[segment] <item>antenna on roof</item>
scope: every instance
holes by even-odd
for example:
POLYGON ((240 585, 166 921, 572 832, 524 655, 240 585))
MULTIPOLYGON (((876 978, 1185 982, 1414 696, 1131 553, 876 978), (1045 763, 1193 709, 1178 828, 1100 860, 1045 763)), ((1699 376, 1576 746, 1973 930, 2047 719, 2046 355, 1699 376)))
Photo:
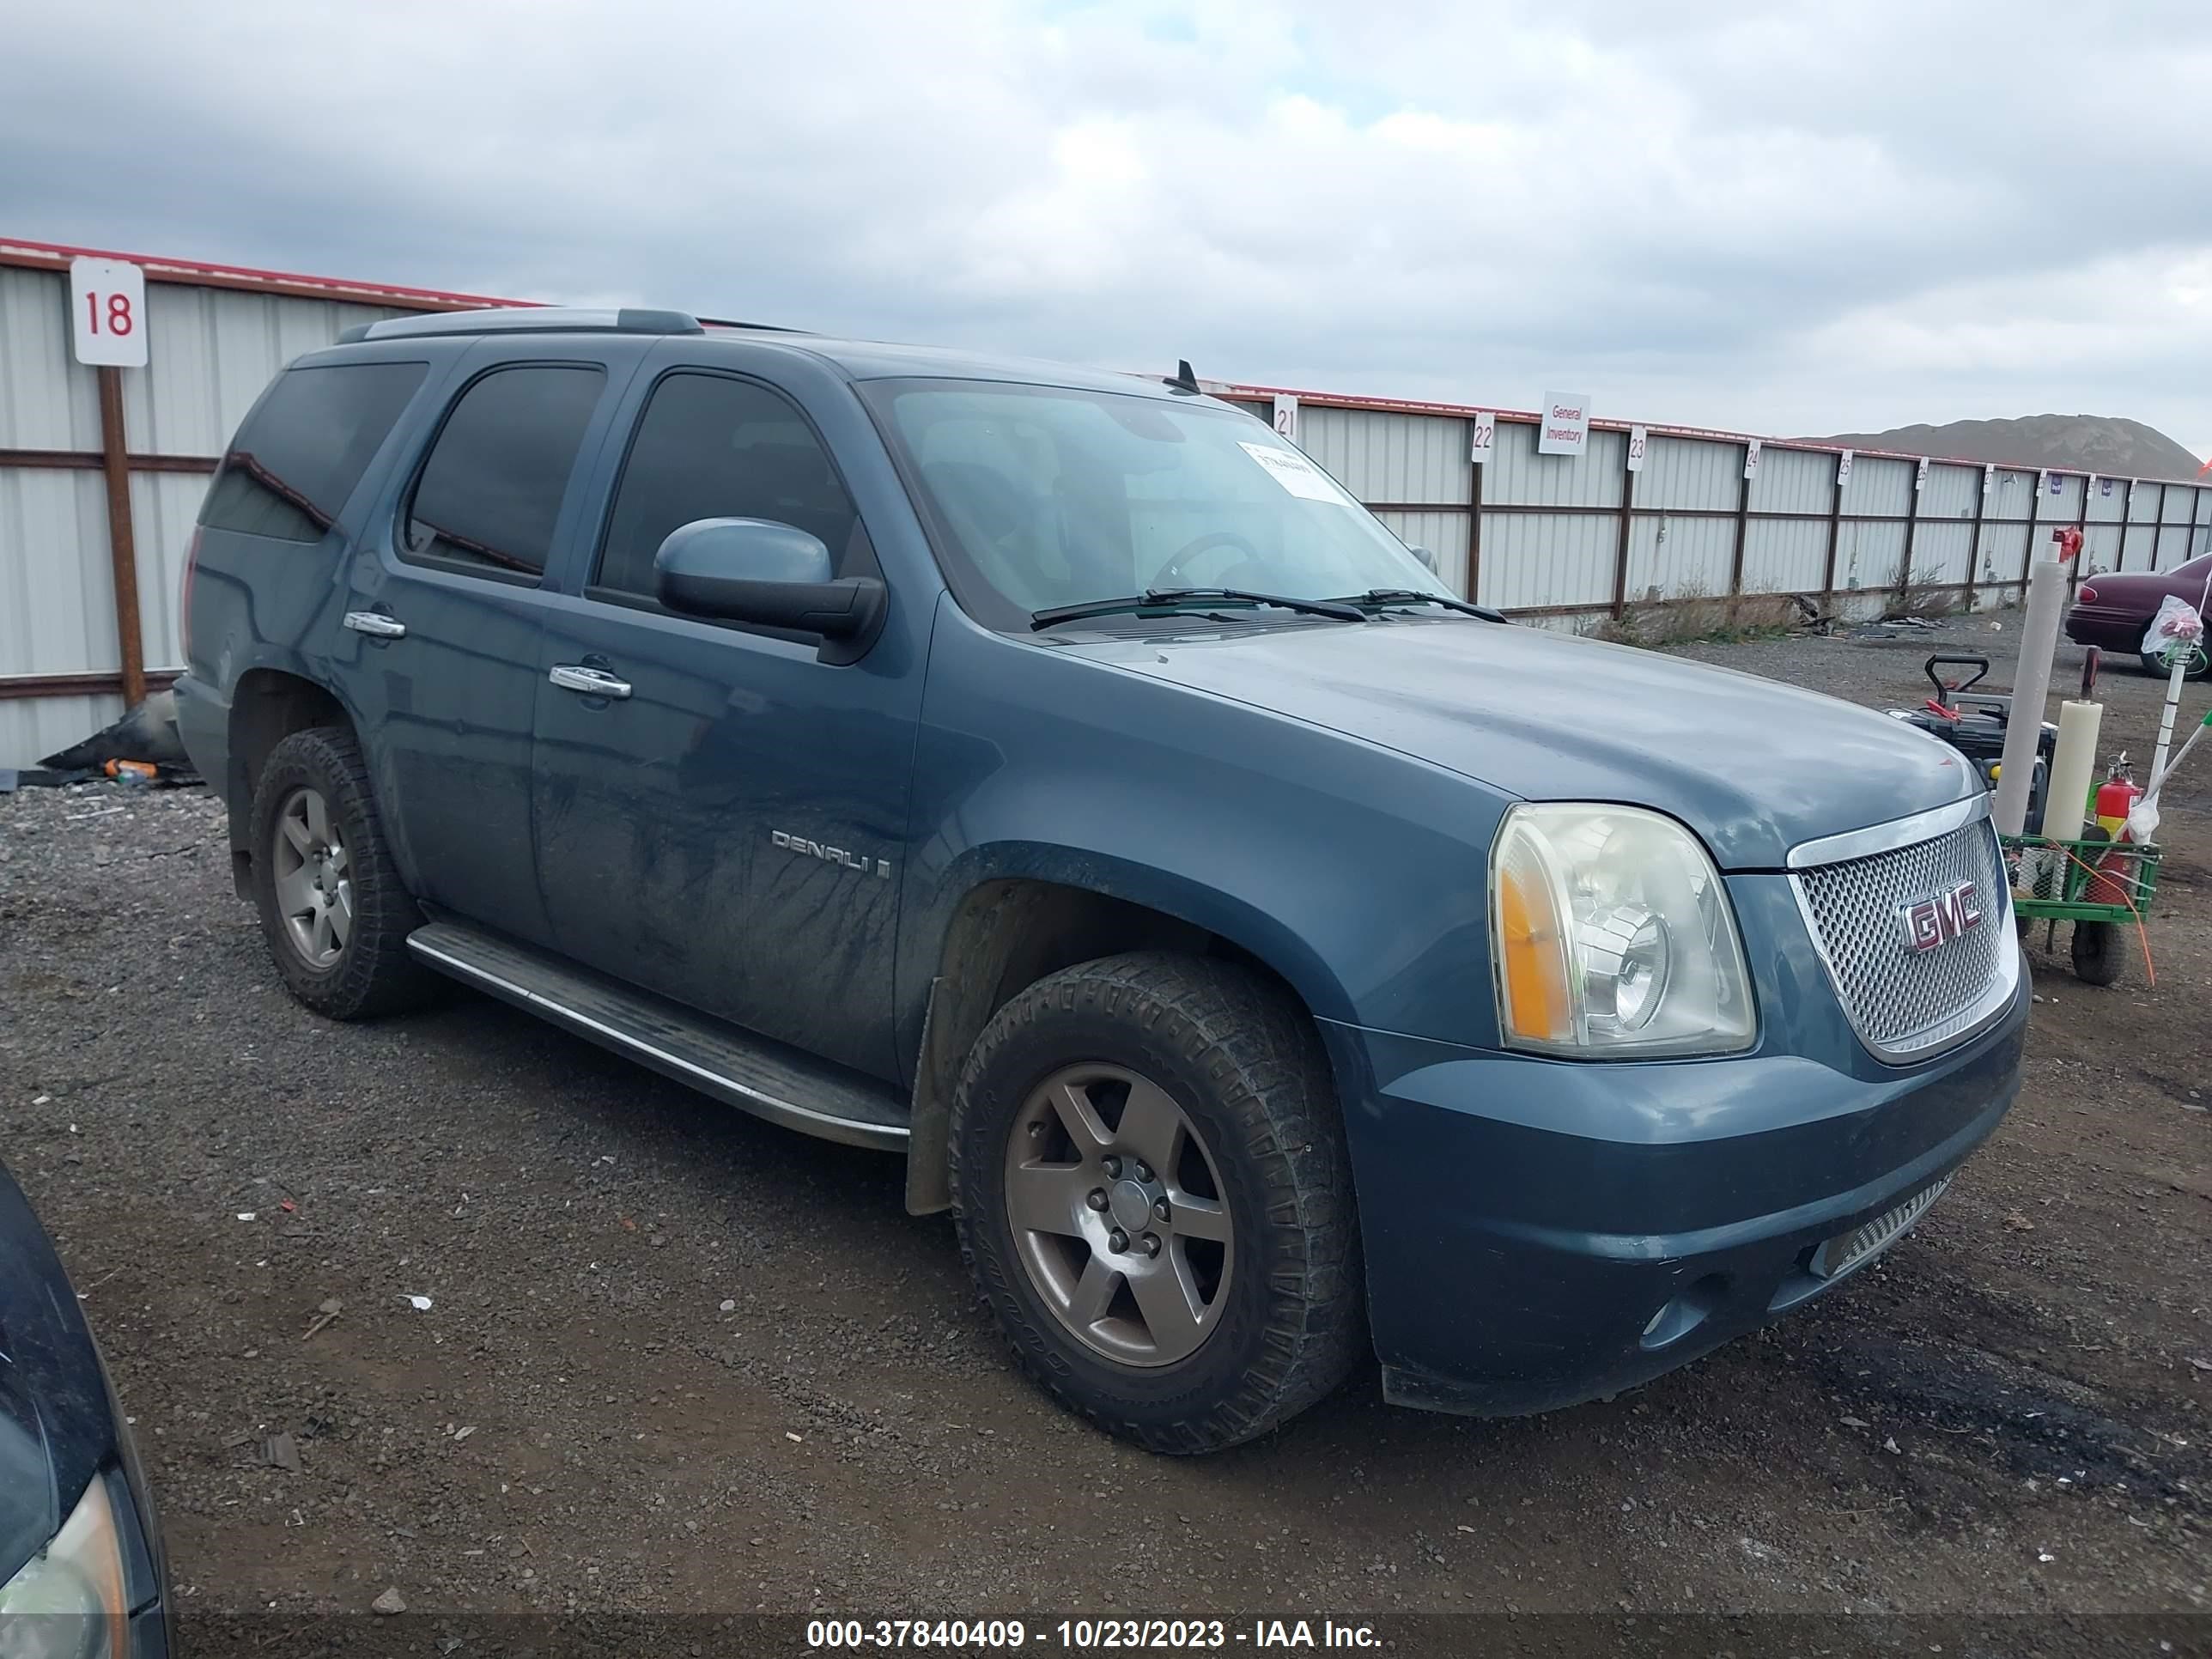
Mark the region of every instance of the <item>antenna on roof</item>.
POLYGON ((1172 377, 1164 377, 1164 384, 1177 391, 1190 394, 1199 394, 1201 390, 1189 361, 1179 359, 1177 374, 1172 377))

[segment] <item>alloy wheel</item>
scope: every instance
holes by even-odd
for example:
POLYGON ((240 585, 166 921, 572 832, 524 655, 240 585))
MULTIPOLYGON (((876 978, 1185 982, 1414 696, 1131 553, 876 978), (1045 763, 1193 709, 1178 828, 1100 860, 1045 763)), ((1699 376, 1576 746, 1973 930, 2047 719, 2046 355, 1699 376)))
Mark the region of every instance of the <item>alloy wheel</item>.
POLYGON ((1234 1262, 1233 1227, 1219 1174, 1191 1118, 1168 1092, 1130 1069, 1100 1062, 1085 1062, 1057 1070, 1033 1088, 1014 1120, 1005 1159, 1006 1207, 1018 1257, 1034 1289, 1065 1329, 1096 1352, 1120 1364, 1154 1368, 1188 1358, 1212 1335, 1225 1307, 1234 1262))
POLYGON ((348 852, 324 794, 311 787, 295 789, 286 799, 276 817, 276 833, 270 852, 276 905, 293 946, 311 967, 327 969, 342 956, 353 924, 354 899, 348 852))

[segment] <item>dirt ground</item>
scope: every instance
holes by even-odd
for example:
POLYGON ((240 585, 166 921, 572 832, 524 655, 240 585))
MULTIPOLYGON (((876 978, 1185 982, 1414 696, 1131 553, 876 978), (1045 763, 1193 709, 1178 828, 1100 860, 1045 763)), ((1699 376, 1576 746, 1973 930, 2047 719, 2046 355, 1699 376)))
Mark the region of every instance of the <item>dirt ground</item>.
MULTIPOLYGON (((425 1653, 442 1618, 501 1613, 1028 1617, 1356 1617, 1472 1651, 1453 1631, 1534 1638, 1547 1615, 1795 1614, 1798 1651, 1834 1650, 1880 1613, 1950 1618, 1957 1651, 2200 1651, 2212 1637, 2212 1086, 2201 1065, 2212 963, 2212 754, 2170 792, 2152 988, 2139 959, 2118 988, 2087 988, 2034 939, 2038 1007, 2021 1104, 1913 1236, 1848 1286, 1773 1328, 1626 1396, 1533 1420, 1474 1422, 1385 1407, 1371 1372, 1278 1435, 1220 1457, 1179 1462, 1133 1451, 1066 1419, 1016 1376, 960 1268, 948 1220, 906 1217, 896 1160, 801 1139, 720 1108, 505 1007, 460 991, 426 1014, 344 1028, 313 1018, 282 993, 248 909, 232 898, 216 804, 204 792, 31 791, 0 799, 0 1149, 58 1242, 108 1355, 162 1506, 186 1638, 231 1614, 303 1624, 398 1589, 425 1653), (298 1468, 264 1462, 262 1442, 283 1433, 298 1468), (1473 1613, 1487 1625, 1423 1624, 1415 1615, 1473 1613)), ((1880 706, 1918 701, 1920 658, 1938 645, 2008 651, 2013 617, 1897 641, 1790 639, 1691 653, 1880 706)), ((2124 669, 2105 684, 2106 738, 2148 758, 2160 686, 2124 669)), ((1944 1650, 1905 1625, 1894 1651, 1944 1650)))

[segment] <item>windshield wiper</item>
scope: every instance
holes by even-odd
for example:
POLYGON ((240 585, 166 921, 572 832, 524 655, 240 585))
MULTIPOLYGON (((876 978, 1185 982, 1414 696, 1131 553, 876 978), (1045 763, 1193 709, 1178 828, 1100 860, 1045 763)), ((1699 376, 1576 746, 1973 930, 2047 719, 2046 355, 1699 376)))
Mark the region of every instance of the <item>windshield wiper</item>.
POLYGON ((1419 605, 1436 605, 1487 621, 1507 624, 1510 620, 1499 611, 1447 596, 1407 589, 1371 589, 1359 594, 1346 596, 1328 602, 1367 609, 1398 608, 1419 605))
POLYGON ((1066 622, 1158 608, 1165 609, 1192 604, 1240 603, 1271 606, 1350 622, 1367 622, 1368 617, 1357 603, 1346 600, 1308 600, 1246 590, 1214 587, 1176 587, 1148 590, 1141 594, 1097 600, 1040 610, 1032 614, 1031 628, 1036 631, 1066 622))

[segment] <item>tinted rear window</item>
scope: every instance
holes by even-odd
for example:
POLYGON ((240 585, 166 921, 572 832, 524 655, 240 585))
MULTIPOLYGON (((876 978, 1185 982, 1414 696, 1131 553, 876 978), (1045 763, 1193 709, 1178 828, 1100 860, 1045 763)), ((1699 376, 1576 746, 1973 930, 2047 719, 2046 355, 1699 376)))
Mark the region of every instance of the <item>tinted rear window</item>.
POLYGON ((360 363, 297 368, 285 373, 252 413, 234 440, 205 499, 199 522, 210 527, 303 543, 320 541, 428 371, 422 363, 360 363))
POLYGON ((460 565, 479 573, 527 579, 542 573, 583 436, 605 386, 605 369, 586 366, 520 366, 489 373, 465 389, 441 431, 421 474, 407 516, 403 558, 460 565))

